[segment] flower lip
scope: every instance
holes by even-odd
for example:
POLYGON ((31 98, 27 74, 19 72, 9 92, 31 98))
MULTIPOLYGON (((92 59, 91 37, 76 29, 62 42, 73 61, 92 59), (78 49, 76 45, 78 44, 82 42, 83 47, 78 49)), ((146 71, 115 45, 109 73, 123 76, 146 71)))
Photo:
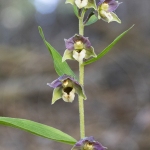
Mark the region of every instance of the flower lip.
POLYGON ((69 95, 69 94, 72 90, 74 88, 71 87, 67 87, 66 89, 65 87, 63 91, 69 95))

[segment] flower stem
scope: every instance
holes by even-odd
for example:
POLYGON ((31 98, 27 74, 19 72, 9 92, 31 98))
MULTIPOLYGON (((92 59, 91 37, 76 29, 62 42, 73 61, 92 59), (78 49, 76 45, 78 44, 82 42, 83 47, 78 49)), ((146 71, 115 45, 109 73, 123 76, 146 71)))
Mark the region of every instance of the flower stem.
POLYGON ((84 9, 83 9, 80 17, 79 18, 79 34, 83 36, 84 34, 84 26, 83 21, 84 15, 86 10, 84 9))
POLYGON ((79 19, 79 34, 83 36, 84 34, 84 29, 83 20, 81 16, 79 19))
MULTIPOLYGON (((80 96, 78 97, 79 103, 79 109, 80 125, 80 137, 81 139, 85 137, 85 130, 84 115, 84 101, 82 97, 80 96)), ((81 16, 79 18, 79 34, 83 36, 84 34, 84 27, 83 20, 85 12, 85 8, 84 10, 83 8, 81 16)), ((84 83, 84 65, 79 63, 79 82, 83 87, 84 83)))
MULTIPOLYGON (((80 135, 81 139, 85 137, 85 130, 84 115, 84 101, 82 97, 80 95, 78 99, 79 99, 79 110, 80 124, 80 135)), ((82 86, 84 82, 84 65, 83 64, 79 64, 79 81, 82 86)))

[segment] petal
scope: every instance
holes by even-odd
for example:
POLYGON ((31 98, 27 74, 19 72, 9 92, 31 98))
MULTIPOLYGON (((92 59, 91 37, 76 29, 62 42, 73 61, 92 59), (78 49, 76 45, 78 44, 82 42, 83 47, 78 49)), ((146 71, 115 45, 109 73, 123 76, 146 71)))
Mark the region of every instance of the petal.
POLYGON ((72 37, 68 39, 64 39, 65 43, 66 49, 70 50, 74 50, 74 44, 73 37, 72 37))
POLYGON ((90 48, 91 47, 91 43, 88 38, 89 37, 85 37, 84 40, 85 49, 86 48, 90 48))
POLYGON ((102 4, 105 0, 100 0, 97 5, 98 6, 102 4))
POLYGON ((121 3, 120 3, 117 1, 113 0, 108 3, 109 4, 109 8, 108 11, 111 12, 116 10, 121 3))
POLYGON ((83 62, 84 57, 85 59, 86 51, 84 49, 80 52, 78 52, 74 50, 73 53, 73 58, 78 61, 78 62, 82 64, 83 62))
POLYGON ((100 13, 101 18, 105 21, 108 22, 108 23, 113 21, 113 17, 111 13, 109 12, 108 12, 101 10, 100 13))
POLYGON ((88 0, 75 0, 75 3, 79 9, 83 8, 84 7, 88 4, 88 0))
POLYGON ((106 147, 104 147, 101 143, 97 142, 96 142, 92 145, 94 146, 94 150, 104 150, 108 148, 106 147))
POLYGON ((85 136, 84 141, 94 142, 95 141, 93 136, 89 136, 91 137, 86 137, 85 136))
POLYGON ((60 79, 57 79, 55 80, 51 83, 47 83, 47 85, 53 88, 55 88, 61 86, 62 83, 58 80, 60 79))
POLYGON ((53 104, 58 100, 61 98, 62 98, 62 87, 57 87, 59 88, 56 88, 53 90, 52 103, 53 104))
POLYGON ((74 78, 73 78, 70 76, 65 74, 65 75, 59 77, 58 80, 61 81, 61 84, 64 80, 69 79, 74 82, 75 82, 74 78))
POLYGON ((82 150, 82 149, 84 145, 85 141, 88 137, 86 137, 80 140, 75 144, 71 150, 82 150))
POLYGON ((80 96, 85 100, 87 99, 83 88, 80 84, 75 83, 74 87, 77 94, 80 96))
POLYGON ((79 35, 76 34, 73 38, 74 43, 78 41, 81 41, 87 49, 88 48, 92 45, 91 44, 89 40, 88 37, 86 37, 79 35))
POLYGON ((74 60, 73 55, 73 51, 71 51, 67 49, 66 49, 62 58, 62 62, 63 62, 68 59, 74 60))
POLYGON ((91 57, 97 57, 97 56, 94 51, 94 49, 91 45, 91 48, 87 49, 86 50, 86 54, 85 59, 87 59, 91 57))
POLYGON ((121 23, 121 21, 115 13, 111 12, 111 14, 113 18, 114 19, 109 22, 115 21, 119 23, 121 23))

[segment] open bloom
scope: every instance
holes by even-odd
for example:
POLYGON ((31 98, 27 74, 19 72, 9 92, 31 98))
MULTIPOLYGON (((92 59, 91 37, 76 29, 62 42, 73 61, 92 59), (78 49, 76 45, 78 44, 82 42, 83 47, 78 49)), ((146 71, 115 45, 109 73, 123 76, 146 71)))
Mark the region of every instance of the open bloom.
POLYGON ((96 5, 95 0, 66 0, 66 3, 69 3, 73 5, 76 5, 79 9, 84 8, 92 8, 96 9, 96 5))
POLYGON ((84 37, 80 35, 75 34, 74 36, 68 39, 65 39, 66 50, 65 51, 63 56, 62 61, 65 61, 67 59, 77 60, 79 63, 83 63, 83 59, 87 59, 91 57, 97 57, 94 51, 94 49, 91 45, 90 41, 89 41, 88 37, 84 37))
POLYGON ((51 83, 47 83, 47 85, 53 88, 54 88, 52 102, 53 105, 58 99, 62 98, 65 102, 71 102, 73 101, 75 97, 75 93, 76 93, 80 96, 84 98, 82 99, 86 99, 86 97, 84 93, 84 91, 81 85, 73 78, 67 75, 62 75, 64 76, 60 76, 59 78, 55 80, 51 83))
POLYGON ((94 140, 93 136, 89 136, 91 137, 86 137, 82 139, 75 144, 71 150, 103 150, 108 149, 106 147, 102 146, 103 145, 98 142, 94 140))
POLYGON ((110 22, 115 21, 119 23, 121 23, 121 21, 118 17, 113 11, 115 11, 121 3, 117 2, 119 1, 111 0, 100 0, 98 4, 98 16, 99 20, 101 18, 105 21, 109 23, 110 22))

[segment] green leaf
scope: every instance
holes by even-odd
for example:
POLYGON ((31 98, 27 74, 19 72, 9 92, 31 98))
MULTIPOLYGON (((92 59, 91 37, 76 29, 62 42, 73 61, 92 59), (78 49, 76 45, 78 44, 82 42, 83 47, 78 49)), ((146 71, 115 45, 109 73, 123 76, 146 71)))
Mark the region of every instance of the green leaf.
POLYGON ((76 78, 75 74, 74 73, 69 66, 66 61, 62 62, 62 56, 57 52, 59 51, 57 51, 46 41, 41 27, 39 25, 38 30, 39 28, 39 32, 43 40, 51 55, 53 60, 55 70, 58 75, 61 76, 65 74, 69 75, 76 78))
POLYGON ((52 127, 42 124, 28 120, 15 118, 4 117, 0 117, 0 124, 6 126, 8 126, 16 128, 23 130, 24 130, 31 133, 39 136, 42 137, 53 140, 59 142, 67 144, 74 145, 76 142, 76 140, 72 137, 65 133, 64 133, 61 131, 52 127))
POLYGON ((86 23, 85 26, 86 26, 90 25, 94 23, 99 19, 94 15, 96 14, 93 14, 86 23))
POLYGON ((110 51, 119 40, 134 26, 133 24, 129 29, 125 31, 121 34, 109 45, 100 53, 98 54, 96 58, 91 58, 93 59, 87 60, 85 63, 84 61, 84 65, 90 64, 100 59, 101 58, 110 51))
POLYGON ((74 13, 77 17, 78 18, 79 17, 78 13, 79 15, 78 10, 78 9, 74 4, 73 7, 74 13))

